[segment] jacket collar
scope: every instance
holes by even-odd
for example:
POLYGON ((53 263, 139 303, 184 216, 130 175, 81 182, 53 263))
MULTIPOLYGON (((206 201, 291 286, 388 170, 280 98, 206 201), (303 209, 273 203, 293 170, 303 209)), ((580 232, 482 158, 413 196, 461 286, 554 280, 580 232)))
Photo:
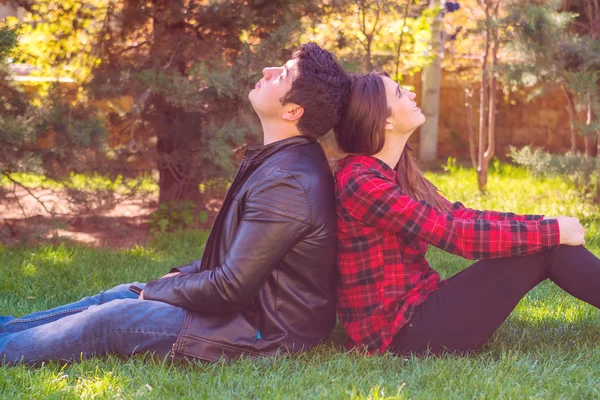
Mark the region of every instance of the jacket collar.
POLYGON ((350 155, 339 161, 339 169, 343 168, 348 165, 352 164, 361 166, 361 167, 369 169, 373 169, 381 173, 388 178, 393 181, 396 177, 396 171, 384 162, 375 157, 363 155, 350 155))
POLYGON ((285 147, 316 142, 314 139, 302 135, 300 136, 296 136, 271 143, 267 145, 259 146, 251 146, 247 147, 244 153, 244 159, 249 162, 262 161, 285 147))

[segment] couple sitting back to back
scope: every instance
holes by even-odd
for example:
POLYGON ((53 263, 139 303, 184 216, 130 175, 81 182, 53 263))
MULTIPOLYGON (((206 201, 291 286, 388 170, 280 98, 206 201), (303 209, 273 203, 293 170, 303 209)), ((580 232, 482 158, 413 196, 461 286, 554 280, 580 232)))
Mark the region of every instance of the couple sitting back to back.
POLYGON ((577 219, 473 210, 444 199, 433 185, 422 176, 408 150, 407 139, 425 120, 414 100, 415 94, 404 90, 383 73, 348 76, 329 53, 313 43, 302 45, 282 67, 268 67, 248 97, 263 126, 264 145, 248 148, 211 229, 202 259, 173 269, 161 278, 145 283, 124 284, 69 304, 21 317, 0 316, 0 364, 35 363, 52 360, 69 361, 108 354, 128 355, 150 352, 160 357, 187 357, 210 361, 293 353, 314 347, 330 334, 336 322, 336 304, 340 322, 348 336, 348 346, 374 353, 418 354, 465 353, 480 348, 512 311, 522 297, 540 282, 548 278, 575 297, 600 308, 600 261, 584 248, 584 230, 577 219), (478 262, 447 280, 442 280, 424 258, 428 244, 478 262), (350 155, 342 160, 334 180, 318 139, 333 128, 340 148, 350 155))

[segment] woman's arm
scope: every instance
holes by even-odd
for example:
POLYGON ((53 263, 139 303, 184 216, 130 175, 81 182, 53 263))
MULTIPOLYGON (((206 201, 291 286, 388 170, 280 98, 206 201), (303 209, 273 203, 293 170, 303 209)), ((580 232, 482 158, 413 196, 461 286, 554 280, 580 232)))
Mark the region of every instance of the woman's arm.
POLYGON ((506 220, 523 221, 541 220, 544 219, 544 215, 520 215, 510 212, 501 212, 486 210, 482 211, 465 207, 461 202, 454 202, 452 203, 440 195, 443 202, 447 204, 450 210, 449 212, 453 217, 463 219, 483 219, 493 221, 502 221, 506 220))
POLYGON ((409 238, 421 240, 447 251, 470 259, 493 258, 528 255, 560 245, 560 235, 557 219, 544 220, 540 219, 519 221, 510 219, 498 220, 467 218, 458 218, 452 213, 445 213, 423 201, 416 201, 403 193, 396 184, 375 174, 361 170, 359 174, 348 173, 338 177, 338 184, 342 186, 341 201, 342 205, 352 217, 375 228, 402 234, 409 238))

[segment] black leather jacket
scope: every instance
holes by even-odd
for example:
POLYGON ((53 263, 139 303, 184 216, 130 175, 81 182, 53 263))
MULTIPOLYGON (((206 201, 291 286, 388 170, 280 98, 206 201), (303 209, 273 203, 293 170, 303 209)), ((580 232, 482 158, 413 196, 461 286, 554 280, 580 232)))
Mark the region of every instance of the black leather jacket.
POLYGON ((316 142, 304 137, 295 137, 260 147, 248 148, 211 230, 202 259, 172 270, 181 271, 181 275, 150 281, 144 289, 144 299, 168 303, 189 310, 172 353, 210 361, 230 360, 242 355, 251 356, 272 355, 282 352, 295 352, 313 347, 330 334, 335 324, 336 296, 336 247, 335 202, 333 190, 333 177, 321 146, 316 142))

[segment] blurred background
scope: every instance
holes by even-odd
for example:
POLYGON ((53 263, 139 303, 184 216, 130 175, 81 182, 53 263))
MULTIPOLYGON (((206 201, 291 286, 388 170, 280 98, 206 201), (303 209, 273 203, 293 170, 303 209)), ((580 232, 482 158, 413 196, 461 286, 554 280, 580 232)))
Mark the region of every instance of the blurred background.
MULTIPOLYGON (((570 182, 591 202, 600 202, 598 139, 600 48, 600 6, 596 0, 532 1, 521 0, 352 0, 0 0, 0 242, 11 243, 66 238, 97 245, 127 246, 144 241, 150 234, 192 227, 209 227, 245 147, 262 143, 261 129, 246 97, 266 66, 283 64, 297 45, 311 40, 333 53, 348 72, 385 71, 407 89, 414 90, 427 121, 410 140, 424 169, 450 170, 459 164, 472 169, 481 196, 489 191, 488 171, 499 163, 517 163, 538 174, 560 175, 570 182)), ((341 156, 330 133, 321 141, 333 165, 341 156)))

